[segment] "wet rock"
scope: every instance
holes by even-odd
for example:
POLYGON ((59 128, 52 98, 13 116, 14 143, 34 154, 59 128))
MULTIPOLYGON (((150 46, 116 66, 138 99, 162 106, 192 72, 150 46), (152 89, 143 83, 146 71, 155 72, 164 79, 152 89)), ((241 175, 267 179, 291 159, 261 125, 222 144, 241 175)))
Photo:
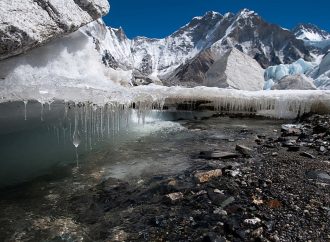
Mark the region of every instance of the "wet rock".
POLYGON ((214 169, 216 170, 204 171, 195 173, 194 177, 197 182, 200 183, 204 183, 209 181, 210 179, 222 176, 222 170, 220 169, 214 169))
POLYGON ((307 152, 301 152, 300 155, 308 158, 315 159, 315 156, 307 152))
POLYGON ((292 145, 287 147, 289 148, 287 150, 291 152, 296 152, 300 150, 300 146, 298 145, 292 145))
POLYGON ((226 199, 219 205, 223 208, 225 208, 226 207, 235 201, 235 198, 234 197, 230 197, 226 199))
POLYGON ((238 154, 230 152, 214 151, 203 151, 201 152, 199 157, 205 159, 224 159, 237 158, 238 156, 238 154))
POLYGON ((247 157, 251 157, 251 156, 253 152, 253 150, 252 149, 247 147, 243 145, 238 145, 237 143, 235 150, 239 152, 245 156, 247 157))
POLYGON ((222 206, 221 205, 228 197, 225 195, 221 193, 215 193, 213 189, 209 188, 207 192, 208 196, 212 203, 218 206, 222 206))
POLYGON ((323 146, 319 146, 321 147, 319 148, 320 152, 325 152, 326 150, 327 149, 323 146))
POLYGON ((287 140, 281 141, 282 146, 285 147, 289 148, 292 147, 299 146, 296 141, 296 140, 289 139, 287 140))
POLYGON ((276 147, 275 144, 271 143, 267 143, 263 145, 264 147, 269 148, 271 149, 276 147))
POLYGON ((306 171, 306 176, 308 179, 312 179, 317 180, 328 183, 330 184, 330 175, 327 173, 323 171, 308 171, 307 173, 306 171))
POLYGON ((301 133, 301 125, 285 124, 286 125, 282 125, 281 129, 283 137, 284 136, 299 136, 301 133))

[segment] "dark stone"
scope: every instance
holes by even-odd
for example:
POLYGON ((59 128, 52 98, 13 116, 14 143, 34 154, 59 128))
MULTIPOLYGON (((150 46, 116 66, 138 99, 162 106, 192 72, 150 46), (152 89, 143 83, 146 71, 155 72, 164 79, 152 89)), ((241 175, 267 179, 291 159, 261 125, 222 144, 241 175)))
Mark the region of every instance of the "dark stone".
POLYGON ((292 145, 294 146, 290 146, 288 147, 288 151, 295 152, 299 151, 300 150, 300 146, 296 145, 292 145))
POLYGON ((201 151, 199 157, 205 159, 224 159, 237 158, 238 156, 238 154, 230 152, 214 151, 201 151))
POLYGON ((224 238, 212 232, 209 233, 205 236, 204 237, 202 241, 205 242, 224 242, 228 241, 224 238))
POLYGON ((239 152, 245 156, 247 157, 251 157, 251 156, 253 152, 253 150, 252 149, 247 147, 243 145, 236 145, 236 146, 235 150, 239 152))
POLYGON ((307 152, 301 152, 300 155, 308 158, 315 159, 315 156, 307 152))
POLYGON ((323 182, 330 184, 330 175, 327 173, 323 171, 318 171, 314 170, 316 171, 309 171, 305 173, 306 177, 309 179, 311 179, 323 182))

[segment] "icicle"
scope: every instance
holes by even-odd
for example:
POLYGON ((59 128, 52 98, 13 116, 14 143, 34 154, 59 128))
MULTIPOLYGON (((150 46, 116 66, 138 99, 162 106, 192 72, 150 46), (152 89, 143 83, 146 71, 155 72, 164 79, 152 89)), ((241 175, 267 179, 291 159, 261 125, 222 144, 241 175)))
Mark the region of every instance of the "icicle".
POLYGON ((41 121, 44 121, 43 116, 44 109, 44 105, 41 101, 41 121))
POLYGON ((60 133, 59 128, 56 128, 57 136, 57 141, 59 145, 60 143, 60 133))
POLYGON ((75 146, 75 150, 76 156, 77 167, 79 167, 79 162, 78 151, 78 147, 80 144, 81 140, 79 131, 78 126, 78 113, 77 108, 79 107, 75 107, 75 126, 73 136, 73 145, 75 146))
POLYGON ((100 126, 101 124, 101 135, 102 139, 104 135, 103 124, 103 107, 101 107, 101 115, 100 119, 102 120, 100 120, 101 122, 100 126))
POLYGON ((108 105, 107 112, 107 132, 109 138, 110 135, 110 114, 109 107, 108 105))
POLYGON ((28 101, 26 100, 22 102, 24 102, 24 115, 26 121, 27 119, 27 105, 28 101))

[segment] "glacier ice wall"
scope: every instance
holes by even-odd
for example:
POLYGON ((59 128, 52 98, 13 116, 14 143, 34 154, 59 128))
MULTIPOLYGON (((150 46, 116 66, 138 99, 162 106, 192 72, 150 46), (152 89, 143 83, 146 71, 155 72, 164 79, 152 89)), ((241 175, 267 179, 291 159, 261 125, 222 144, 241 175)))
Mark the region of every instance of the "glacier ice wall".
POLYGON ((318 66, 314 67, 312 71, 310 72, 310 76, 315 79, 315 85, 320 89, 325 89, 329 90, 330 88, 330 53, 327 53, 322 59, 320 64, 318 66))
POLYGON ((274 84, 278 81, 284 77, 288 75, 305 74, 306 74, 313 69, 316 65, 316 64, 309 62, 306 61, 302 59, 300 59, 295 62, 291 64, 282 64, 275 66, 271 66, 266 69, 264 74, 265 82, 264 89, 267 90, 271 89, 274 84))

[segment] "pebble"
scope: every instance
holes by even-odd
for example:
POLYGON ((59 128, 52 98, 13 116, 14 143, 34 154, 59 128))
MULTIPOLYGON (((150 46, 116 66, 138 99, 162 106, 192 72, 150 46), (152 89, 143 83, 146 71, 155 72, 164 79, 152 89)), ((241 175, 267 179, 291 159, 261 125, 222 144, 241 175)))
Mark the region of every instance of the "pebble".
POLYGON ((261 219, 257 218, 253 218, 251 219, 245 219, 244 222, 246 224, 253 225, 257 224, 261 222, 261 219))

